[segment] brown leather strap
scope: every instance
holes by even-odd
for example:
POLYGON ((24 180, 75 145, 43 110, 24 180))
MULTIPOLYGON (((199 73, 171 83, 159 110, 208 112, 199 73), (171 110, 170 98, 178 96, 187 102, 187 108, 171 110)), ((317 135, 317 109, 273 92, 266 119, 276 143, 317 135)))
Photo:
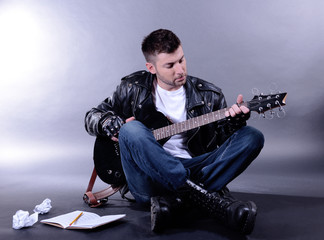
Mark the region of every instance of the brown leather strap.
POLYGON ((116 186, 108 185, 108 187, 107 188, 100 191, 94 193, 92 192, 93 188, 97 175, 95 168, 94 168, 86 191, 83 197, 84 202, 88 204, 91 207, 97 207, 107 202, 108 201, 108 197, 114 194, 120 190, 123 186, 116 186))
POLYGON ((91 191, 92 191, 97 175, 95 168, 93 168, 93 171, 90 179, 89 182, 86 192, 91 191))

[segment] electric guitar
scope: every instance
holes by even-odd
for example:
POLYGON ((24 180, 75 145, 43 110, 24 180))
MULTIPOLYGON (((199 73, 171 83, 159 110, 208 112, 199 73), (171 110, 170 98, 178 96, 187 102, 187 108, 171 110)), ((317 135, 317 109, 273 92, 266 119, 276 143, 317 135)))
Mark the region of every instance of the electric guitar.
MULTIPOLYGON (((107 137, 97 136, 94 147, 94 163, 96 171, 100 179, 109 184, 117 186, 123 185, 126 181, 121 162, 118 142, 113 141, 107 137)), ((152 129, 153 134, 162 146, 171 136, 196 128, 200 127, 226 118, 225 113, 230 108, 225 108, 202 115, 177 123, 172 123, 160 112, 156 112, 148 118, 150 119, 144 123, 149 129, 152 129)), ((287 93, 280 93, 276 94, 254 96, 253 100, 240 104, 248 107, 252 111, 262 114, 267 111, 276 108, 284 106, 287 95, 287 93)))

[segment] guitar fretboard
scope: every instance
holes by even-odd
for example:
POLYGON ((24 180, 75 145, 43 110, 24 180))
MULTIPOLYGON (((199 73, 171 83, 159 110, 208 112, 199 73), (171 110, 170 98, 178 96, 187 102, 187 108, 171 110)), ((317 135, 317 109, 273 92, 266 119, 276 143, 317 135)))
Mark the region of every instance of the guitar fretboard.
MULTIPOLYGON (((195 117, 182 122, 176 123, 160 128, 153 130, 153 134, 157 141, 158 140, 159 140, 170 137, 177 134, 182 133, 195 128, 214 122, 218 121, 225 118, 225 112, 229 110, 229 108, 226 108, 195 117)), ((247 106, 247 102, 242 104, 243 105, 247 106)))

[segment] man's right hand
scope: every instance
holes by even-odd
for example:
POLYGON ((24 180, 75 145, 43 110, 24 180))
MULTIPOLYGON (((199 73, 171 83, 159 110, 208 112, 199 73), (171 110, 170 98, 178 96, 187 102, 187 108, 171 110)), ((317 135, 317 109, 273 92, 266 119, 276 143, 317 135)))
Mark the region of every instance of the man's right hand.
MULTIPOLYGON (((103 123, 103 129, 106 133, 108 137, 110 137, 112 141, 118 142, 118 138, 117 138, 119 131, 121 127, 125 122, 120 117, 116 116, 113 116, 109 118, 103 123)), ((135 117, 131 117, 127 119, 126 118, 126 123, 131 121, 135 120, 135 117)))
POLYGON ((125 123, 123 119, 118 116, 110 116, 103 122, 102 127, 103 130, 106 134, 109 137, 114 141, 118 141, 117 136, 122 125, 125 123))

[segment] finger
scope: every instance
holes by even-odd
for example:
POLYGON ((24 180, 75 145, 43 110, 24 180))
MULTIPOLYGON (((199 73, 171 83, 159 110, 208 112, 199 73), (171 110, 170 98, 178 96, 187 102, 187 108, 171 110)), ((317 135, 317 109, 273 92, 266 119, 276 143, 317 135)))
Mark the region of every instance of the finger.
POLYGON ((231 116, 231 117, 235 117, 236 115, 235 111, 234 111, 232 107, 231 109, 230 107, 229 112, 231 116))
POLYGON ((240 108, 243 113, 246 114, 250 112, 250 109, 244 106, 241 106, 240 108))
POLYGON ((235 113, 236 114, 241 114, 242 112, 240 108, 237 104, 235 104, 231 107, 235 113))
POLYGON ((127 119, 126 118, 126 123, 131 121, 135 120, 135 117, 131 117, 127 119))
POLYGON ((111 136, 111 140, 115 142, 118 142, 118 138, 117 138, 113 136, 112 138, 111 136))
POLYGON ((225 111, 225 117, 229 117, 230 115, 229 111, 225 111))
POLYGON ((241 104, 243 101, 243 95, 241 94, 239 94, 237 98, 237 101, 235 101, 239 104, 241 104))

